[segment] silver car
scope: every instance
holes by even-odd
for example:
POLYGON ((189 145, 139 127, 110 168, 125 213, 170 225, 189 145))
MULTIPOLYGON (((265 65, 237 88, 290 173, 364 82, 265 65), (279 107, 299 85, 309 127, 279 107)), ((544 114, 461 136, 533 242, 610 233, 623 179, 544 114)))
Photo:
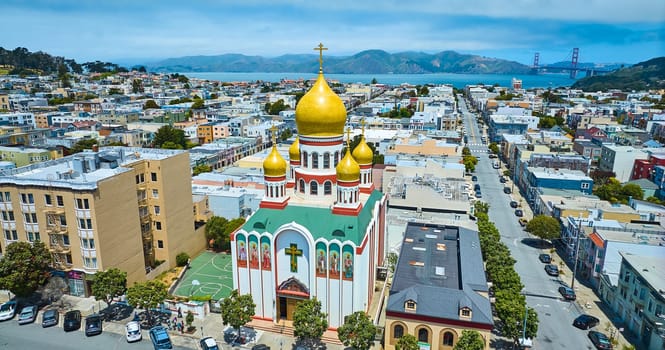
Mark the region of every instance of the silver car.
POLYGON ((127 323, 125 328, 126 332, 126 339, 128 343, 142 340, 141 328, 139 323, 135 321, 132 321, 127 323))
POLYGON ((30 306, 25 306, 21 311, 18 317, 18 323, 21 325, 30 323, 34 322, 37 316, 38 310, 37 306, 33 305, 28 305, 30 306))

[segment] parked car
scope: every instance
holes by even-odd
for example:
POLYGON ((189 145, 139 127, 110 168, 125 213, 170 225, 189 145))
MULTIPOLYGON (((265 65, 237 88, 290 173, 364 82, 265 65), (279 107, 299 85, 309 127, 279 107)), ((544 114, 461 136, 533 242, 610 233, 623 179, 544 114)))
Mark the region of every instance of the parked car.
POLYGON ((31 323, 33 323, 37 317, 38 309, 36 305, 30 305, 23 307, 18 317, 18 323, 21 325, 31 323))
POLYGON ((85 320, 85 332, 86 336, 91 336, 98 335, 102 333, 102 319, 100 315, 94 314, 95 315, 88 316, 85 320))
POLYGON ((596 348, 596 349, 603 350, 610 350, 613 348, 611 343, 609 339, 605 334, 595 331, 589 331, 588 336, 596 348))
POLYGON ((8 320, 13 318, 15 316, 17 305, 16 301, 10 300, 0 306, 0 321, 8 320))
POLYGON ((59 320, 59 313, 57 309, 48 309, 43 312, 42 317, 42 327, 44 328, 57 325, 59 320))
POLYGON ((514 200, 513 199, 510 203, 511 208, 517 208, 518 206, 518 202, 514 200))
POLYGON ((480 191, 476 191, 475 193, 475 197, 478 198, 482 198, 482 193, 480 191))
POLYGON ((517 217, 523 217, 523 211, 520 209, 516 209, 515 212, 514 212, 517 217))
POLYGON ((219 348, 214 338, 210 337, 205 337, 200 340, 200 345, 202 350, 219 350, 219 348))
POLYGON ((512 192, 511 188, 509 187, 504 187, 503 190, 504 193, 507 194, 511 194, 512 192))
POLYGON ((572 288, 564 286, 562 286, 558 288, 559 293, 562 295, 565 300, 576 300, 576 294, 574 290, 572 288))
POLYGON ((557 266, 553 264, 549 264, 545 266, 545 270, 549 276, 557 276, 559 275, 559 271, 557 266))
POLYGON ((472 175, 472 179, 471 177, 472 181, 474 181, 474 182, 478 180, 477 178, 478 177, 474 175, 473 177, 472 175))
POLYGON ((539 260, 544 263, 548 264, 551 263, 551 256, 548 254, 540 254, 539 256, 539 260))
POLYGON ((126 324, 125 329, 126 335, 126 339, 128 343, 134 342, 142 340, 142 336, 141 332, 140 325, 137 321, 131 321, 126 324))
POLYGON ((264 344, 257 344, 252 347, 252 350, 270 350, 270 347, 264 344))
POLYGON ((480 191, 481 189, 480 185, 479 184, 475 184, 474 186, 474 190, 476 191, 480 191))
POLYGON ((520 225, 523 227, 525 227, 528 223, 528 221, 526 220, 527 219, 521 218, 518 220, 520 225))
POLYGON ((78 310, 71 310, 66 313, 63 320, 63 328, 65 332, 73 331, 79 329, 81 325, 81 312, 78 310))
POLYGON ((155 350, 168 349, 173 349, 172 344, 166 328, 160 325, 161 326, 156 326, 150 329, 149 334, 152 343, 155 350))
POLYGON ((506 183, 507 181, 505 177, 501 176, 499 179, 500 183, 506 183))
POLYGON ((586 330, 594 327, 600 323, 599 319, 593 316, 585 314, 582 314, 575 319, 572 325, 582 330, 586 330))
POLYGON ((492 153, 490 153, 488 157, 491 159, 497 158, 498 156, 492 153))

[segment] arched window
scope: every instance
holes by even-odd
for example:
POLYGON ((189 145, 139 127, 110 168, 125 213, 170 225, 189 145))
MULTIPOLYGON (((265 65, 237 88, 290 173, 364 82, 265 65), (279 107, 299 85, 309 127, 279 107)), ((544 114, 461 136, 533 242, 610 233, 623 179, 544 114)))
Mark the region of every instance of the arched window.
POLYGON ((305 183, 303 179, 300 179, 299 183, 300 191, 301 193, 305 193, 305 183))
POLYGON ((325 169, 329 169, 330 167, 330 153, 326 152, 325 152, 323 156, 323 168, 325 169))
POLYGON ((303 161, 303 166, 306 167, 308 166, 308 154, 307 152, 303 152, 303 156, 302 163, 303 161))
POLYGON ((326 181, 324 184, 324 195, 330 195, 331 193, 332 187, 332 183, 330 181, 326 181))
POLYGON ((319 165, 319 155, 317 152, 313 152, 312 155, 312 168, 317 169, 318 169, 319 165))
POLYGON ((443 345, 446 346, 453 346, 454 338, 454 336, 452 332, 447 331, 447 332, 444 333, 443 338, 443 345))
POLYGON ((318 193, 318 186, 317 182, 313 181, 311 181, 310 184, 310 194, 313 195, 317 195, 318 193))
POLYGON ((418 341, 421 342, 428 343, 429 341, 428 330, 424 328, 421 328, 418 332, 418 341))
POLYGON ((393 338, 396 339, 403 337, 404 333, 404 328, 402 325, 398 324, 393 327, 393 338))
POLYGON ((339 159, 339 151, 336 151, 334 154, 334 166, 336 167, 338 165, 339 159))

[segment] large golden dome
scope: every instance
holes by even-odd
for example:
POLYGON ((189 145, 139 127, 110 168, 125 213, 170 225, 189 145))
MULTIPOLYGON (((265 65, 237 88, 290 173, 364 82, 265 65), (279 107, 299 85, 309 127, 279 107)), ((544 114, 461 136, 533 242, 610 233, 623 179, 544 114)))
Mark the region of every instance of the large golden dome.
POLYGON ((297 135, 295 140, 289 148, 289 160, 291 161, 298 160, 299 162, 300 158, 299 142, 299 138, 297 135))
POLYGON ((274 145, 271 152, 266 158, 263 163, 264 173, 265 176, 275 176, 273 177, 281 176, 285 176, 286 174, 287 163, 279 153, 277 149, 276 145, 274 145))
POLYGON ((352 153, 353 156, 358 163, 362 165, 372 164, 374 155, 372 150, 367 144, 365 140, 364 136, 361 136, 361 140, 352 153))
POLYGON ((312 136, 333 136, 343 134, 346 121, 346 109, 342 101, 329 87, 321 71, 320 70, 317 80, 310 90, 301 98, 296 108, 296 122, 299 135, 312 136))
POLYGON ((348 148, 346 154, 343 158, 338 164, 336 168, 337 179, 344 181, 352 181, 359 180, 360 176, 360 166, 352 156, 348 148))

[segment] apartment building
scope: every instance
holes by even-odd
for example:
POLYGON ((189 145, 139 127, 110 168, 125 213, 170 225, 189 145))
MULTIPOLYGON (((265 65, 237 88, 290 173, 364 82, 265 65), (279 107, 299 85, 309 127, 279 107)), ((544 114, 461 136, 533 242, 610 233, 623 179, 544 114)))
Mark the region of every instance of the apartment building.
POLYGON ((631 146, 603 145, 599 162, 599 169, 605 171, 614 172, 616 179, 623 183, 629 180, 631 176, 633 167, 635 160, 648 158, 648 153, 643 150, 635 148, 631 146))
POLYGON ((30 164, 63 157, 62 150, 55 148, 50 149, 18 147, 12 147, 0 146, 0 160, 14 163, 15 167, 21 167, 30 164))
POLYGON ((67 157, 0 172, 0 206, 3 235, 0 246, 4 251, 9 244, 18 241, 45 241, 52 255, 54 268, 68 276, 71 295, 86 296, 90 294, 90 286, 96 272, 115 267, 127 272, 128 285, 153 277, 149 272, 161 263, 166 267, 175 266, 175 256, 182 251, 194 255, 205 247, 205 237, 195 233, 188 155, 186 151, 117 147, 109 147, 99 151, 88 151, 67 157))

